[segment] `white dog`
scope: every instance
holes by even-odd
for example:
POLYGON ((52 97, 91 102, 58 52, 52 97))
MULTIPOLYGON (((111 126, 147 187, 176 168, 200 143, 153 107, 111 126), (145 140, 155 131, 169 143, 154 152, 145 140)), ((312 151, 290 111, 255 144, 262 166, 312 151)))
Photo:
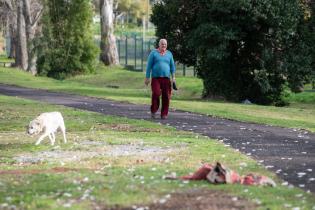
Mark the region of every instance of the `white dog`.
POLYGON ((27 128, 27 133, 31 135, 35 134, 36 135, 40 133, 43 133, 39 138, 36 143, 36 145, 39 145, 42 140, 46 137, 48 136, 51 142, 51 145, 54 145, 55 141, 55 131, 56 133, 58 129, 60 129, 63 135, 64 141, 65 144, 67 142, 66 137, 66 131, 64 121, 62 116, 60 112, 47 112, 41 114, 29 123, 28 130, 27 128))

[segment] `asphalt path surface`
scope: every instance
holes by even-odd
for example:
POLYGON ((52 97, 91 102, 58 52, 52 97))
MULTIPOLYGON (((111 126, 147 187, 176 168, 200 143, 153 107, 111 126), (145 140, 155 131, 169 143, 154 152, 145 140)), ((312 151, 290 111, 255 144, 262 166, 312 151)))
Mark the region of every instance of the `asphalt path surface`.
POLYGON ((278 176, 284 180, 284 185, 293 185, 310 192, 315 193, 315 134, 304 130, 264 125, 252 123, 247 123, 230 120, 177 110, 171 110, 168 119, 164 120, 150 118, 149 105, 138 105, 88 97, 64 93, 49 92, 49 91, 12 86, 0 84, 0 94, 10 96, 14 96, 56 104, 86 110, 97 112, 107 115, 111 115, 125 117, 135 119, 142 119, 172 126, 180 130, 191 131, 212 138, 217 139, 226 145, 236 149, 253 158, 262 164, 269 170, 275 172, 278 176))

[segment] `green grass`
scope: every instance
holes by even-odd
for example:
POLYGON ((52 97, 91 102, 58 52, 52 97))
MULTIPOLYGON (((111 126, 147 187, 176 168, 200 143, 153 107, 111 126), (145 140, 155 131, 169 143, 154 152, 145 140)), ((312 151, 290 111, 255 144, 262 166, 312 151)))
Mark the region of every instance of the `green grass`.
POLYGON ((294 107, 309 108, 307 107, 315 109, 315 89, 312 89, 311 85, 306 85, 305 88, 304 92, 298 93, 289 93, 288 97, 287 97, 290 102, 291 102, 291 106, 294 107))
MULTIPOLYGON (((19 209, 70 209, 91 209, 95 206, 128 206, 140 204, 144 206, 174 191, 184 191, 188 189, 201 189, 205 188, 224 192, 236 196, 248 199, 252 202, 260 201, 259 209, 284 209, 286 204, 303 209, 312 209, 315 205, 314 196, 306 193, 299 189, 284 187, 274 174, 266 170, 251 159, 217 141, 187 132, 178 131, 173 128, 141 120, 133 120, 124 118, 104 116, 100 114, 65 107, 46 104, 33 101, 0 95, 0 172, 6 172, 14 170, 19 171, 18 175, 0 173, 0 208, 11 207, 15 206, 19 209), (212 163, 218 160, 243 175, 252 172, 266 175, 276 180, 278 184, 277 188, 263 187, 254 187, 237 185, 212 185, 206 182, 185 182, 164 180, 163 176, 172 172, 183 175, 196 170, 203 163, 212 163), (85 158, 78 161, 46 161, 30 164, 18 164, 14 158, 20 155, 29 155, 33 157, 44 152, 75 152, 79 155, 85 152, 110 151, 117 145, 144 147, 153 147, 172 150, 168 153, 157 154, 151 153, 143 155, 135 154, 128 156, 105 156, 85 158), (25 135, 25 125, 37 115, 42 112, 58 110, 63 113, 67 129, 68 144, 59 143, 53 147, 49 145, 47 139, 39 146, 34 146, 35 138, 25 135), (57 167, 61 167, 72 170, 60 173, 53 173, 52 170, 57 167), (103 143, 99 146, 83 145, 85 141, 103 143), (33 171, 38 173, 29 174, 33 171)), ((57 134, 57 141, 61 139, 61 134, 57 134)))
MULTIPOLYGON (((245 105, 238 103, 231 103, 219 101, 201 100, 202 86, 202 80, 191 77, 177 77, 177 84, 180 89, 179 91, 173 91, 171 106, 172 108, 190 111, 242 121, 266 124, 288 127, 303 128, 311 131, 315 131, 315 108, 314 103, 315 92, 306 92, 298 94, 291 94, 289 99, 292 103, 292 106, 286 107, 280 107, 253 105, 245 105), (298 97, 303 98, 306 102, 297 99, 298 97)), ((32 75, 16 69, 10 68, 0 68, 0 83, 13 84, 21 86, 45 89, 56 91, 70 92, 78 94, 110 99, 120 101, 127 101, 139 104, 150 104, 150 88, 144 85, 144 73, 126 71, 118 67, 107 68, 100 66, 95 74, 74 77, 66 80, 60 81, 44 77, 33 77, 32 75)))
POLYGON ((9 62, 13 63, 14 61, 14 59, 7 58, 7 56, 5 55, 0 55, 0 62, 9 62))

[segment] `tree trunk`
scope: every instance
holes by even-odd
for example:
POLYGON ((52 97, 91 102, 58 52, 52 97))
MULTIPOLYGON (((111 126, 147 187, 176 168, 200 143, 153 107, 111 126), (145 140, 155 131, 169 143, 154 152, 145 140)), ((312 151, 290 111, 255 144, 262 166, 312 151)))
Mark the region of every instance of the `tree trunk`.
POLYGON ((15 58, 16 54, 16 37, 17 39, 16 35, 17 37, 16 32, 14 26, 10 26, 10 31, 9 35, 10 41, 10 51, 9 58, 15 58))
POLYGON ((118 53, 116 45, 116 40, 114 35, 113 14, 113 0, 101 0, 100 4, 101 28, 101 51, 100 58, 102 62, 106 65, 110 65, 114 64, 115 65, 119 64, 119 60, 118 53))
POLYGON ((28 64, 27 44, 26 34, 25 25, 25 20, 23 12, 24 5, 22 0, 17 3, 17 34, 16 47, 15 66, 16 66, 23 69, 23 70, 27 70, 28 64))
POLYGON ((3 35, 4 33, 0 27, 0 41, 1 39, 0 44, 0 54, 3 54, 5 52, 4 49, 5 45, 5 41, 6 41, 4 36, 3 35))
POLYGON ((35 49, 33 41, 35 37, 35 35, 37 24, 38 19, 32 20, 31 14, 30 1, 31 0, 23 0, 24 4, 24 10, 26 34, 27 44, 28 62, 28 66, 27 70, 31 72, 34 76, 35 75, 37 74, 36 63, 37 58, 36 56, 35 49))
MULTIPOLYGON (((3 4, 4 2, 4 7, 2 8, 2 12, 5 12, 4 16, 6 20, 4 24, 6 29, 6 43, 9 44, 10 49, 7 48, 7 51, 9 51, 8 57, 11 58, 15 58, 16 52, 17 29, 17 1, 15 0, 2 0, 3 4)), ((8 47, 7 44, 6 47, 8 47)))

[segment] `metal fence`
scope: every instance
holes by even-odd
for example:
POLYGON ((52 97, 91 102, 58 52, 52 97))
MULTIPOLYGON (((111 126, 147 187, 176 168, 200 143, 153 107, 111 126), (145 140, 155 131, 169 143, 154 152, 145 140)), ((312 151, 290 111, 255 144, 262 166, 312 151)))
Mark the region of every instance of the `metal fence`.
MULTIPOLYGON (((120 64, 124 66, 128 69, 132 71, 145 71, 146 67, 147 61, 148 56, 152 49, 154 49, 156 40, 154 37, 148 37, 145 39, 142 37, 135 35, 130 36, 126 36, 118 37, 116 39, 119 57, 120 64)), ((186 76, 196 76, 196 72, 194 67, 187 67, 184 65, 176 62, 176 74, 186 76)), ((10 37, 6 37, 6 51, 8 57, 10 54, 10 37)), ((100 36, 95 37, 95 43, 100 47, 100 36)))
POLYGON ((145 40, 142 37, 140 38, 136 36, 132 36, 130 37, 127 36, 123 37, 119 37, 117 40, 117 45, 120 63, 120 64, 125 66, 127 69, 135 71, 143 71, 145 68, 147 62, 147 58, 150 52, 154 47, 155 39, 153 38, 149 38, 145 40))
MULTIPOLYGON (((117 37, 117 45, 120 63, 122 65, 126 68, 132 71, 145 71, 148 56, 152 49, 154 49, 156 40, 155 38, 148 38, 144 40, 142 37, 136 36, 125 36, 123 37, 117 37)), ((176 63, 176 74, 186 76, 196 76, 196 70, 192 67, 187 67, 179 63, 176 63)))

